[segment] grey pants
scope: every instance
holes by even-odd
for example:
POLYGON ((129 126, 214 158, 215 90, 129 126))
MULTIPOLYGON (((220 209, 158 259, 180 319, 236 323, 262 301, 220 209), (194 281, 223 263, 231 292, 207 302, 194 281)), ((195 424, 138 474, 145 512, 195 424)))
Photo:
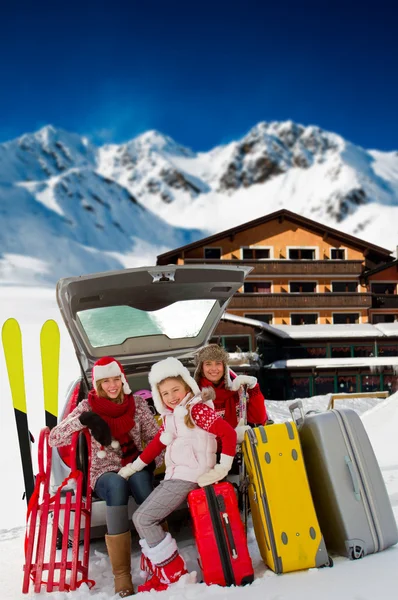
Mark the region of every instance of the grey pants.
POLYGON ((170 514, 186 499, 189 492, 199 487, 197 483, 176 479, 169 479, 161 482, 133 514, 133 521, 140 538, 144 538, 150 547, 158 545, 164 538, 166 534, 159 523, 165 519, 170 514))

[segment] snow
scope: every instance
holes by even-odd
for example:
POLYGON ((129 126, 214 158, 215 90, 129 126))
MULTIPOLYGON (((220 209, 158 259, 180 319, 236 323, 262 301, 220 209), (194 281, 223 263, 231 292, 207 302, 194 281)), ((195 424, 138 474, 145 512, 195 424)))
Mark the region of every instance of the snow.
POLYGON ((390 366, 394 368, 398 368, 398 356, 394 356, 390 357, 364 357, 342 358, 295 359, 279 360, 267 365, 267 368, 275 369, 294 368, 307 368, 314 367, 319 369, 324 368, 359 367, 368 367, 375 370, 379 367, 386 366, 390 366))
MULTIPOLYGON (((383 337, 383 333, 377 325, 363 324, 321 325, 301 325, 297 326, 287 325, 275 325, 274 328, 288 335, 288 337, 295 339, 326 339, 361 338, 368 338, 383 337)), ((398 336, 398 324, 392 323, 393 327, 392 329, 398 336)))
MULTIPOLYGON (((199 584, 176 585, 156 597, 172 600, 202 600, 210 596, 225 600, 246 596, 252 600, 333 600, 337 597, 343 600, 373 600, 377 598, 395 600, 398 583, 398 546, 355 562, 337 556, 333 569, 317 569, 278 576, 266 569, 259 554, 252 527, 249 520, 248 540, 255 573, 255 582, 247 588, 224 588, 199 584)), ((72 345, 59 315, 53 289, 45 289, 7 286, 3 288, 0 298, 0 320, 2 324, 8 317, 16 317, 20 322, 23 336, 28 410, 31 429, 36 438, 43 423, 41 368, 39 356, 39 329, 46 318, 54 318, 60 325, 61 339, 60 405, 68 384, 79 372, 72 345)), ((18 600, 24 597, 21 591, 22 579, 25 504, 21 499, 23 485, 14 419, 2 352, 0 358, 1 377, 0 382, 2 452, 0 458, 0 467, 3 479, 0 516, 0 567, 1 597, 5 600, 18 600)), ((396 442, 398 423, 398 393, 384 401, 370 398, 341 401, 342 405, 351 405, 361 414, 379 460, 395 514, 398 520, 398 448, 396 442)), ((90 544, 90 578, 96 579, 96 587, 90 591, 84 584, 78 591, 68 593, 54 592, 49 596, 44 590, 37 596, 31 590, 27 598, 63 600, 104 600, 113 597, 112 577, 110 565, 103 539, 90 544)), ((197 555, 188 527, 184 526, 175 534, 180 548, 190 570, 197 569, 197 555)), ((267 401, 267 407, 275 421, 280 422, 289 418, 289 402, 267 401)), ((321 410, 327 406, 329 395, 303 399, 304 410, 321 410)), ((132 565, 134 585, 140 584, 138 542, 134 536, 132 565)))

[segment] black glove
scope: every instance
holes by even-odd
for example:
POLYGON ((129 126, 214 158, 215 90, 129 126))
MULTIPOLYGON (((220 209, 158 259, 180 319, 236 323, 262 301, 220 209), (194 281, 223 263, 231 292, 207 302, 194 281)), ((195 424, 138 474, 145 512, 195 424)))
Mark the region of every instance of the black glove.
POLYGON ((112 439, 110 428, 108 424, 97 414, 91 411, 85 411, 80 415, 79 419, 82 425, 90 429, 91 433, 95 440, 99 442, 103 446, 110 446, 112 439))

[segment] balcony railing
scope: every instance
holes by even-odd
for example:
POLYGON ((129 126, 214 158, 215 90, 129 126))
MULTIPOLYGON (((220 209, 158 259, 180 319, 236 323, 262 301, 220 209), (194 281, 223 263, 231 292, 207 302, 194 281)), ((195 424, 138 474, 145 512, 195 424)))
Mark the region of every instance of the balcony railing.
POLYGON ((373 294, 372 308, 377 309, 394 309, 394 308, 398 310, 398 295, 394 294, 373 294))
POLYGON ((360 260, 290 260, 286 259, 274 260, 255 260, 251 259, 243 260, 207 259, 185 259, 185 264, 232 264, 238 266, 246 265, 254 268, 250 275, 265 275, 269 276, 276 275, 323 275, 327 276, 340 275, 354 277, 358 277, 362 274, 363 268, 363 262, 360 260))
POLYGON ((229 309, 276 309, 280 308, 289 309, 302 309, 329 308, 366 309, 372 307, 372 294, 368 293, 313 293, 309 294, 297 293, 269 294, 253 293, 236 293, 229 304, 229 309))

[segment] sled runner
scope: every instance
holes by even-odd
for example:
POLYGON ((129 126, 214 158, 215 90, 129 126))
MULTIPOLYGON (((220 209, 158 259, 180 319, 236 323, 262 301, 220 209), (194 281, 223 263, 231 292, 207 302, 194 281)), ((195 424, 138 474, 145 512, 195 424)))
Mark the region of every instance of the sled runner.
POLYGON ((368 554, 378 552, 398 542, 398 533, 396 523, 381 472, 368 437, 359 415, 351 409, 335 409, 316 414, 303 415, 302 402, 296 402, 289 406, 292 413, 299 408, 302 416, 298 421, 300 439, 315 504, 321 527, 329 550, 356 560, 368 554))
POLYGON ((216 584, 223 586, 238 585, 245 585, 253 582, 254 576, 252 564, 247 545, 245 530, 240 518, 238 505, 234 487, 229 482, 224 482, 191 491, 188 496, 188 503, 193 523, 193 531, 200 559, 200 564, 203 574, 204 580, 207 585, 216 584))
POLYGON ((261 555, 266 565, 276 573, 280 573, 323 566, 330 563, 315 511, 304 464, 297 429, 294 423, 287 422, 264 427, 256 427, 246 432, 243 447, 244 458, 249 481, 248 492, 254 528, 261 555))
POLYGON ((54 495, 50 496, 50 483, 52 450, 48 443, 50 430, 47 426, 40 433, 38 452, 39 473, 36 477, 35 488, 29 502, 27 514, 27 530, 25 540, 25 557, 24 574, 22 592, 28 593, 30 579, 34 585, 34 592, 39 593, 42 585, 46 585, 48 593, 54 590, 61 591, 75 590, 83 583, 87 583, 90 587, 96 583, 88 578, 91 507, 91 489, 88 483, 84 486, 83 481, 83 473, 77 469, 75 460, 79 436, 82 432, 89 443, 89 435, 88 431, 76 432, 73 436, 71 446, 72 467, 70 474, 59 487, 54 495), (57 556, 57 538, 59 523, 63 518, 64 532, 61 548, 57 556), (68 549, 68 538, 67 531, 73 529, 72 549, 68 549), (83 546, 79 544, 81 527, 84 532, 83 546), (42 580, 43 572, 47 572, 47 581, 42 580), (48 518, 52 512, 52 524, 48 518))

